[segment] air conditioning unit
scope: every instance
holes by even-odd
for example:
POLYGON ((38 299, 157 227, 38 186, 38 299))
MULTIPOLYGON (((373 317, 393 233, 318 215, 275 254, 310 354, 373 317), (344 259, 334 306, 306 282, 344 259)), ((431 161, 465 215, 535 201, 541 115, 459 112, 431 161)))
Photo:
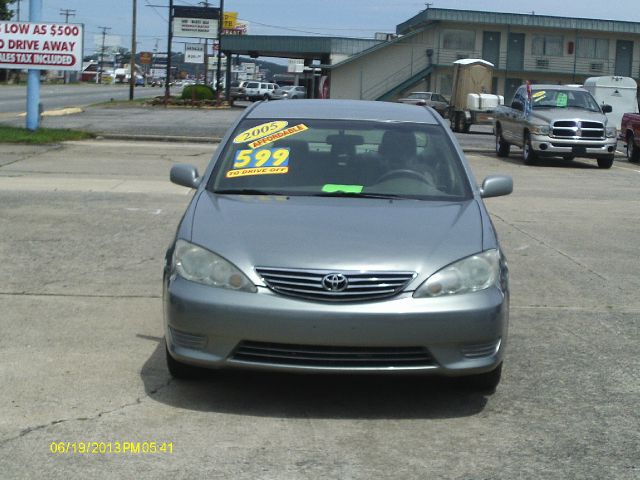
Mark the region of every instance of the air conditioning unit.
POLYGON ((549 68, 549 60, 547 59, 537 59, 536 62, 536 67, 541 69, 545 69, 549 68))
POLYGON ((601 63, 591 63, 590 66, 590 71, 593 72, 602 72, 604 68, 604 67, 603 63, 599 62, 601 63))

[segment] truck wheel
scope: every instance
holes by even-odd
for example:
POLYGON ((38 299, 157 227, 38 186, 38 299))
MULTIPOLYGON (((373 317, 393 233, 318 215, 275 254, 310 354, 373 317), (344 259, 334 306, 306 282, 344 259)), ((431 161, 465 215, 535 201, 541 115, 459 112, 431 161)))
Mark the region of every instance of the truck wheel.
POLYGON ((506 143, 502 137, 501 128, 496 126, 496 153, 498 157, 508 157, 510 150, 510 144, 506 143))
POLYGON ((626 140, 627 144, 626 150, 627 152, 627 158, 629 162, 636 163, 640 161, 640 149, 636 146, 634 136, 632 133, 628 133, 626 140))
POLYGON ((522 156, 524 164, 531 165, 535 163, 537 157, 532 147, 529 133, 527 132, 524 137, 524 141, 522 149, 522 156))
POLYGON ((608 169, 612 167, 614 161, 614 157, 612 154, 611 156, 603 157, 597 159, 598 167, 602 169, 608 169))

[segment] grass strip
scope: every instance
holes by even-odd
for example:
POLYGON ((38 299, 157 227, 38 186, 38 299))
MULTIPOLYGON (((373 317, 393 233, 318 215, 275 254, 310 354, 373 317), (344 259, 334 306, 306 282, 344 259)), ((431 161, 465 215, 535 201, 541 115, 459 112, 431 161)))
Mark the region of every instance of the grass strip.
POLYGON ((81 140, 96 137, 92 133, 63 129, 51 129, 41 128, 33 132, 25 128, 19 128, 7 126, 0 126, 0 143, 42 144, 47 144, 75 140, 81 140))

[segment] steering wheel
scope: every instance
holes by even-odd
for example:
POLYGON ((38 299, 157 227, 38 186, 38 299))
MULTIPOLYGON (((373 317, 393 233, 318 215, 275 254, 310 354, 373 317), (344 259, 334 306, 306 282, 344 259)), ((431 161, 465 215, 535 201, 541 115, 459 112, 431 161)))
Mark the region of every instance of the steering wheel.
POLYGON ((397 170, 392 170, 380 176, 375 182, 378 183, 394 178, 405 177, 414 179, 433 186, 433 182, 425 175, 421 173, 414 170, 406 169, 395 169, 397 170))

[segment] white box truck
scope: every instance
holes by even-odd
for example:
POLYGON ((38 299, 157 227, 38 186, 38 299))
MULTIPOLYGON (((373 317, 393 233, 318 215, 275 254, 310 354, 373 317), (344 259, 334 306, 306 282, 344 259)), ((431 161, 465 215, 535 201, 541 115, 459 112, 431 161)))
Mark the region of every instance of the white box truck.
POLYGON ((608 118, 608 125, 615 126, 620 132, 622 118, 624 113, 638 113, 637 83, 633 78, 618 76, 601 76, 587 78, 583 86, 587 90, 588 90, 600 105, 611 105, 612 111, 606 114, 608 118))

